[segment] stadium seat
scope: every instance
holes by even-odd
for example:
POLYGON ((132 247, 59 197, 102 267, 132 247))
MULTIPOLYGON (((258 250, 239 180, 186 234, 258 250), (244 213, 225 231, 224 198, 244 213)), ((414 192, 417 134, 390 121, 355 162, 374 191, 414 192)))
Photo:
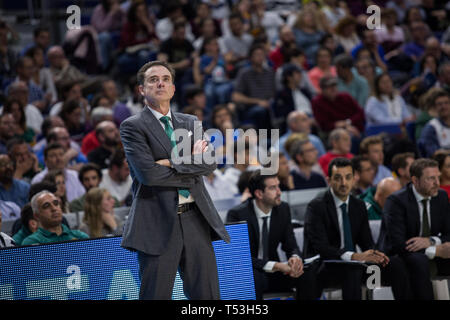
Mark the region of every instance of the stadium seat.
POLYGON ((376 135, 381 133, 396 134, 401 134, 402 132, 401 128, 399 124, 393 123, 394 124, 374 125, 367 125, 365 131, 365 135, 368 136, 376 135))

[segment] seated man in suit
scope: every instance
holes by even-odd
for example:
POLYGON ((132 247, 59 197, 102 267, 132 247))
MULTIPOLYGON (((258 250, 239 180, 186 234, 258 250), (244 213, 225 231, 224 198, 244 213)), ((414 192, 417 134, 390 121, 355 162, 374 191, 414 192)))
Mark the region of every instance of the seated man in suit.
POLYGON ((276 175, 262 175, 259 169, 253 172, 249 181, 249 187, 252 197, 228 212, 227 222, 246 221, 248 225, 250 246, 255 283, 256 299, 261 300, 264 292, 283 291, 288 290, 294 287, 297 288, 297 299, 314 299, 314 280, 309 270, 305 273, 300 251, 296 242, 291 222, 290 209, 288 204, 281 201, 280 183, 276 175), (277 252, 277 248, 280 242, 289 262, 281 262, 277 252))
MULTIPOLYGON (((330 189, 309 203, 305 217, 304 242, 304 256, 308 257, 320 254, 322 260, 363 261, 367 263, 381 265, 381 276, 390 278, 395 299, 405 299, 408 291, 406 277, 403 276, 404 270, 401 260, 395 257, 389 258, 383 253, 375 249, 369 225, 367 211, 364 202, 356 198, 350 194, 354 181, 354 170, 349 159, 343 158, 336 158, 331 161, 328 170, 330 189), (356 252, 356 244, 361 248, 363 252, 356 252)), ((342 286, 343 300, 361 300, 361 288, 363 277, 363 268, 359 265, 340 263, 323 263, 318 265, 317 285, 320 293, 325 286, 342 286)))
POLYGON ((389 250, 393 254, 398 254, 405 263, 409 276, 413 299, 433 299, 433 290, 429 275, 450 275, 450 260, 446 259, 444 251, 450 240, 450 207, 448 197, 445 191, 439 189, 439 178, 440 174, 437 161, 429 159, 417 159, 411 165, 410 169, 411 183, 389 197, 386 201, 383 212, 383 221, 386 225, 387 235, 385 242, 385 250, 389 250))

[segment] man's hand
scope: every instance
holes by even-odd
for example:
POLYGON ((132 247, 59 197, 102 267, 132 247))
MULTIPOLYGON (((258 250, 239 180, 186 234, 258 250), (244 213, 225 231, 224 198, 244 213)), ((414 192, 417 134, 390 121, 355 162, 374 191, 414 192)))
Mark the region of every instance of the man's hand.
POLYGON ((281 272, 285 275, 287 275, 291 272, 291 268, 288 264, 279 262, 278 263, 277 261, 273 267, 273 271, 277 271, 281 272))
POLYGON ((436 257, 439 257, 445 259, 450 259, 450 242, 446 242, 442 244, 436 246, 436 257))
POLYGON ((205 140, 198 140, 194 143, 193 150, 193 155, 204 153, 207 150, 208 146, 208 142, 205 140))
POLYGON ((169 160, 167 159, 159 159, 161 160, 158 160, 154 163, 160 164, 158 165, 169 167, 170 169, 171 165, 171 164, 169 160))
POLYGON ((372 263, 379 264, 383 266, 387 265, 389 262, 389 258, 383 253, 379 251, 370 249, 365 251, 361 253, 355 253, 353 254, 351 259, 353 260, 367 262, 372 263))
POLYGON ((291 271, 289 274, 290 277, 297 278, 301 276, 304 272, 303 269, 303 265, 302 261, 299 257, 293 256, 295 257, 291 257, 288 261, 288 266, 290 266, 291 270, 291 271))
POLYGON ((406 241, 406 250, 412 252, 416 252, 429 247, 432 245, 430 239, 425 237, 415 237, 406 241))

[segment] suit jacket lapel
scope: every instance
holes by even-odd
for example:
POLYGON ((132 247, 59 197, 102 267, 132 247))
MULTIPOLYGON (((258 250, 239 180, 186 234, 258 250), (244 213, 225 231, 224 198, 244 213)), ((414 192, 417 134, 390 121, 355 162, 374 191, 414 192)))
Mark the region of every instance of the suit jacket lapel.
POLYGON ((330 190, 329 189, 326 193, 325 197, 327 208, 328 213, 339 236, 340 238, 340 231, 338 219, 337 214, 337 209, 335 205, 333 197, 330 190))
POLYGON ((143 111, 142 111, 144 118, 147 122, 146 127, 149 128, 150 133, 157 139, 167 152, 170 158, 171 153, 172 149, 172 145, 169 138, 165 132, 162 126, 156 118, 151 111, 148 106, 145 106, 143 111))
POLYGON ((408 196, 410 204, 408 212, 409 212, 414 223, 415 228, 416 228, 414 233, 418 235, 421 233, 420 226, 420 218, 421 212, 419 212, 419 209, 416 197, 414 195, 412 188, 412 184, 408 184, 408 196))

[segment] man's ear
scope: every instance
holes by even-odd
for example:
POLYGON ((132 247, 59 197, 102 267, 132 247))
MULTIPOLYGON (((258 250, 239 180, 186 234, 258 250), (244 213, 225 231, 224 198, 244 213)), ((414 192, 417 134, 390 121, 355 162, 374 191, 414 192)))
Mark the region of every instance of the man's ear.
POLYGON ((257 189, 257 190, 254 191, 255 198, 259 200, 262 199, 263 194, 262 190, 257 189))
POLYGON ((143 85, 139 85, 138 88, 138 90, 141 96, 145 97, 144 91, 144 87, 143 85))

